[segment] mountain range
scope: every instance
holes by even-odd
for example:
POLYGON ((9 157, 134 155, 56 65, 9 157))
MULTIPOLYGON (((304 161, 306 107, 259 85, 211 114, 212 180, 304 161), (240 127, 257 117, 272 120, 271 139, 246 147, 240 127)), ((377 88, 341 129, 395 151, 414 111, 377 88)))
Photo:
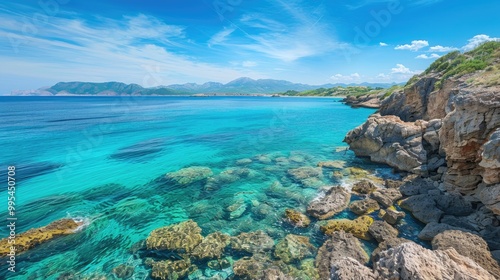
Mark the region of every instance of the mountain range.
POLYGON ((203 94, 265 94, 282 93, 290 90, 301 91, 310 90, 320 88, 329 88, 339 86, 363 86, 375 88, 387 88, 395 84, 373 83, 351 84, 336 84, 310 85, 298 83, 293 83, 285 80, 263 79, 256 80, 246 77, 242 77, 229 82, 225 84, 216 82, 209 82, 202 84, 191 83, 179 84, 175 84, 150 88, 145 88, 136 84, 127 84, 119 82, 106 82, 102 83, 84 82, 60 82, 50 87, 46 87, 35 90, 21 90, 13 91, 10 95, 43 95, 47 96, 60 95, 160 95, 180 95, 203 94))

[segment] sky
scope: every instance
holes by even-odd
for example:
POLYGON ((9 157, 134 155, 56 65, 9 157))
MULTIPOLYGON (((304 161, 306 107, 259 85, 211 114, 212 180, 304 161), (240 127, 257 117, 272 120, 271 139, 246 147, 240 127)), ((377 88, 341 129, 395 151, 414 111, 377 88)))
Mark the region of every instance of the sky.
POLYGON ((315 85, 330 83, 400 83, 426 69, 434 60, 452 50, 467 51, 485 41, 500 40, 499 1, 495 0, 279 0, 98 0, 77 1, 73 0, 3 0, 0 5, 0 95, 19 89, 35 89, 62 81, 76 81, 99 82, 114 81, 137 84, 147 87, 189 82, 200 83, 211 81, 226 83, 240 77, 279 79, 315 85))

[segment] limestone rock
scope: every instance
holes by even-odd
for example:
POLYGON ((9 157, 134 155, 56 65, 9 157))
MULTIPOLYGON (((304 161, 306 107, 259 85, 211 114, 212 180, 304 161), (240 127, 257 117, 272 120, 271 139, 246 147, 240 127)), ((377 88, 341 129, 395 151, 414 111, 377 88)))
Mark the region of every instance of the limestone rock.
POLYGON ((336 232, 341 231, 347 232, 352 234, 356 237, 366 240, 370 240, 371 238, 369 231, 370 226, 374 221, 372 217, 364 215, 366 216, 361 216, 354 220, 344 219, 339 219, 331 220, 327 221, 325 225, 320 226, 320 230, 324 233, 328 235, 332 235, 336 232))
POLYGON ((401 193, 398 189, 394 189, 393 188, 389 189, 380 189, 376 191, 371 194, 371 198, 375 200, 383 206, 385 207, 389 207, 393 205, 395 201, 399 200, 403 197, 401 193))
POLYGON ((363 199, 365 200, 360 200, 352 202, 349 206, 349 209, 353 212, 358 215, 362 215, 369 214, 375 211, 380 209, 378 204, 376 200, 370 199, 363 199))
POLYGON ((380 258, 374 265, 374 269, 382 279, 399 279, 404 280, 423 279, 450 279, 491 280, 495 279, 491 274, 472 260, 457 253, 454 248, 434 251, 426 249, 415 243, 404 243, 399 246, 380 253, 380 258))
POLYGON ((466 231, 466 229, 464 229, 447 224, 443 223, 431 222, 426 225, 418 235, 418 238, 422 240, 431 241, 434 237, 443 232, 450 230, 459 230, 466 231))
POLYGON ((377 188, 373 183, 367 180, 362 180, 360 181, 355 183, 352 187, 352 191, 353 191, 360 194, 369 194, 375 191, 377 188))
MULTIPOLYGON (((55 221, 44 227, 31 229, 25 232, 16 235, 15 240, 16 255, 33 248, 41 244, 49 241, 53 239, 61 236, 73 234, 77 231, 79 227, 83 225, 83 222, 79 221, 75 221, 72 219, 61 219, 56 221, 55 221)), ((12 244, 10 243, 8 238, 3 238, 5 239, 0 240, 0 257, 4 257, 10 253, 12 244)))
POLYGON ((267 251, 271 250, 274 246, 274 242, 272 238, 261 230, 253 232, 245 233, 241 233, 235 237, 231 237, 230 245, 232 249, 238 251, 242 251, 250 253, 255 253, 267 251))
POLYGON ((500 279, 500 266, 493 258, 489 250, 486 242, 480 237, 474 234, 457 230, 447 230, 435 236, 432 242, 432 248, 435 250, 444 250, 448 248, 453 248, 460 254, 471 259, 481 266, 487 271, 493 275, 498 279, 500 279))
POLYGON ((405 199, 400 203, 401 207, 410 211, 415 218, 426 224, 432 222, 438 222, 444 213, 444 212, 436 207, 436 203, 433 197, 429 195, 416 195, 405 199))
POLYGON ((383 221, 384 220, 388 223, 392 225, 393 225, 397 224, 400 220, 404 218, 407 215, 403 212, 390 209, 387 209, 382 217, 383 221))
POLYGON ((398 234, 398 230, 393 227, 389 224, 384 221, 374 221, 369 227, 369 232, 379 243, 391 238, 396 238, 398 234))
POLYGON ((277 244, 275 249, 274 256, 282 260, 286 263, 290 263, 295 261, 299 261, 305 258, 313 255, 316 249, 310 242, 308 237, 291 234, 289 234, 277 244))
POLYGON ((500 184, 495 184, 497 185, 492 185, 488 186, 484 185, 480 185, 477 190, 478 196, 481 201, 482 202, 494 213, 497 215, 500 215, 500 184))
POLYGON ((431 190, 436 189, 434 186, 434 181, 428 178, 423 178, 419 177, 417 178, 405 181, 399 188, 402 194, 406 196, 413 196, 419 194, 426 194, 431 190))
POLYGON ((380 253, 385 251, 391 248, 395 248, 401 245, 401 244, 410 242, 412 243, 414 242, 404 238, 390 237, 391 238, 387 238, 379 244, 377 248, 372 252, 371 257, 372 262, 377 262, 380 258, 380 253))
POLYGON ((349 192, 344 188, 340 186, 332 187, 326 194, 322 199, 312 201, 309 205, 307 209, 308 214, 319 219, 327 219, 347 208, 351 196, 349 192))
POLYGON ((389 179, 385 179, 384 182, 385 187, 388 188, 398 188, 404 183, 401 181, 389 179))
POLYGON ((294 226, 299 227, 308 227, 311 221, 310 220, 307 216, 297 211, 290 209, 286 209, 285 211, 285 215, 286 219, 285 220, 294 226))
POLYGON ((331 237, 321 246, 316 257, 315 263, 321 279, 330 279, 330 273, 336 261, 340 260, 346 257, 352 258, 362 264, 367 263, 368 261, 368 256, 364 250, 362 249, 360 241, 351 234, 348 233, 342 232, 334 232, 331 237))
POLYGON ((168 250, 183 253, 189 253, 202 242, 201 228, 192 219, 187 221, 153 230, 146 239, 146 245, 148 249, 161 250, 168 250))
POLYGON ((372 270, 365 266, 355 259, 348 257, 336 260, 332 263, 331 274, 329 279, 334 280, 377 280, 376 274, 372 272, 372 270))

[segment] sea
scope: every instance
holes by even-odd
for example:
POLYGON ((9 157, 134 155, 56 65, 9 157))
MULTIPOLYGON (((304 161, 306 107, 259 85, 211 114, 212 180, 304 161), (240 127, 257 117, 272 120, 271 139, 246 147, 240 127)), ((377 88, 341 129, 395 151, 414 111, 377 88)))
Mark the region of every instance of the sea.
MULTIPOLYGON (((234 97, 148 97, 140 96, 118 97, 12 97, 0 97, 0 198, 0 217, 5 225, 0 227, 0 238, 8 237, 8 167, 15 166, 15 231, 17 235, 30 229, 42 227, 62 218, 70 218, 83 224, 76 233, 54 239, 16 256, 16 272, 8 271, 5 258, 0 265, 0 279, 117 279, 112 270, 123 264, 133 268, 133 274, 127 279, 151 279, 151 268, 146 265, 143 244, 149 233, 155 229, 192 219, 201 227, 203 236, 218 231, 234 236, 243 232, 264 231, 277 243, 289 233, 307 236, 317 248, 328 238, 322 234, 315 219, 309 228, 296 228, 285 222, 283 216, 285 208, 304 212, 311 201, 323 195, 328 186, 342 185, 348 189, 351 182, 349 168, 360 168, 379 178, 397 178, 391 169, 355 156, 342 141, 348 131, 363 123, 376 110, 363 108, 354 109, 340 102, 341 98, 311 98, 238 96, 234 97), (313 185, 290 175, 290 170, 305 167, 316 168, 321 161, 337 161, 338 169, 323 168, 313 185), (209 172, 200 178, 188 172, 192 167, 209 172), (221 180, 228 173, 231 179, 221 180)), ((400 231, 407 238, 414 239, 422 226, 409 217, 400 231)), ((211 279, 217 272, 199 263, 196 276, 188 279, 211 279)), ((346 210, 332 218, 356 218, 354 214, 346 210)), ((375 243, 362 241, 368 253, 376 247, 375 243)), ((242 256, 228 254, 233 261, 242 256)))

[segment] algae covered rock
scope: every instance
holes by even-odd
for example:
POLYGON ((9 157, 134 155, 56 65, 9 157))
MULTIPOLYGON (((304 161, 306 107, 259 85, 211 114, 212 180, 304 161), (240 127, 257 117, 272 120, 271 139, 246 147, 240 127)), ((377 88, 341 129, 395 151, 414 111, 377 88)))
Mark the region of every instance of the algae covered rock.
POLYGON ((352 258, 362 264, 367 263, 369 259, 367 254, 363 249, 360 241, 351 234, 341 231, 332 233, 331 238, 326 241, 320 248, 316 257, 315 264, 321 279, 330 279, 331 272, 335 262, 346 257, 352 258))
POLYGON ((370 199, 365 199, 363 200, 355 201, 350 204, 349 209, 353 212, 358 215, 362 215, 369 214, 375 211, 380 209, 379 205, 376 200, 370 199))
POLYGON ((217 259, 222 257, 224 250, 229 244, 230 240, 230 236, 226 234, 219 232, 214 232, 205 237, 199 245, 195 247, 191 254, 194 258, 201 259, 217 259))
POLYGON ((282 262, 289 263, 301 260, 305 258, 313 255, 316 248, 311 244, 308 237, 291 234, 289 234, 277 244, 275 249, 274 256, 280 259, 284 261, 282 262))
POLYGON ((286 209, 285 212, 286 221, 293 225, 293 226, 300 227, 308 227, 311 221, 310 220, 307 216, 297 211, 290 209, 286 209))
POLYGON ((259 230, 259 231, 252 232, 246 233, 242 233, 235 237, 231 237, 230 245, 233 250, 239 251, 243 251, 249 253, 255 253, 259 252, 268 251, 272 249, 274 245, 274 242, 272 238, 264 232, 259 230))
POLYGON ((156 279, 169 280, 173 280, 184 279, 184 277, 198 269, 194 264, 193 266, 188 258, 184 260, 172 261, 171 260, 159 261, 158 262, 154 261, 152 263, 152 271, 151 276, 156 279))
POLYGON ((293 179, 297 182, 305 186, 306 187, 318 187, 324 184, 322 182, 323 175, 322 170, 320 167, 316 168, 312 167, 301 167, 299 168, 293 169, 289 169, 287 173, 293 179))
POLYGON ((120 265, 114 268, 113 267, 112 273, 116 275, 116 277, 120 278, 121 279, 126 279, 132 277, 132 276, 134 272, 134 267, 123 264, 120 264, 120 265))
POLYGON ((328 235, 332 235, 336 232, 341 231, 347 232, 352 234, 356 237, 366 240, 370 240, 371 238, 369 231, 370 226, 374 221, 372 217, 366 215, 356 218, 358 219, 352 220, 346 219, 330 220, 324 225, 319 228, 324 233, 328 235))
POLYGON ((188 185, 208 178, 214 174, 211 169, 207 167, 199 166, 193 166, 191 167, 187 167, 174 172, 167 173, 164 177, 168 180, 170 180, 180 185, 188 185))
POLYGON ((189 253, 202 242, 201 228, 192 219, 184 222, 179 223, 153 230, 146 239, 146 245, 148 249, 163 250, 169 250, 184 253, 189 253))
POLYGON ((307 209, 307 213, 319 219, 327 219, 347 208, 351 196, 349 192, 344 188, 340 186, 336 186, 327 191, 327 192, 323 198, 317 200, 313 200, 309 205, 307 209))
MULTIPOLYGON (((38 245, 46 242, 58 237, 75 233, 79 227, 83 225, 83 222, 79 221, 75 221, 72 219, 61 219, 56 221, 55 221, 44 227, 31 229, 23 233, 16 235, 15 240, 15 250, 16 254, 18 254, 28 250, 38 245)), ((0 240, 0 257, 6 256, 11 252, 11 248, 12 244, 10 243, 8 238, 3 238, 5 239, 0 240)))

